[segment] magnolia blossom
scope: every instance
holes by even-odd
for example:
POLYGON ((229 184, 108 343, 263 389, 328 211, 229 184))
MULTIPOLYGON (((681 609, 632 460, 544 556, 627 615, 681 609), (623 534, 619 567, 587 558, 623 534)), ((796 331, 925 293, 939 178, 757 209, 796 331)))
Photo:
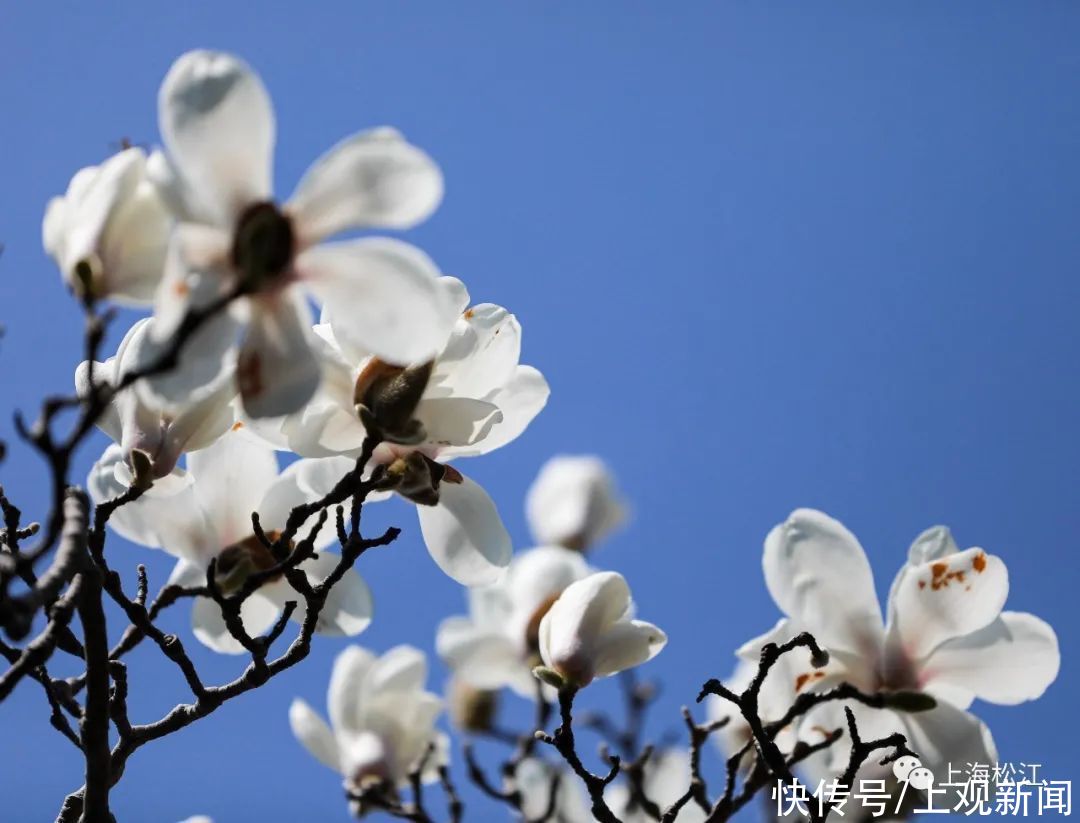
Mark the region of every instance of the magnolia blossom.
POLYGON ((449 617, 439 627, 436 642, 437 652, 457 677, 479 689, 493 690, 508 686, 525 697, 536 697, 537 682, 531 671, 540 663, 539 628, 543 617, 567 587, 588 575, 591 570, 579 553, 559 547, 542 547, 529 550, 513 559, 505 577, 495 585, 468 590, 470 616, 449 617))
MULTIPOLYGON (((136 465, 149 468, 149 477, 140 480, 162 480, 172 473, 182 452, 207 448, 233 424, 234 416, 231 404, 236 392, 227 376, 197 391, 183 404, 166 409, 142 396, 133 386, 123 389, 113 397, 97 422, 98 427, 121 446, 127 473, 121 480, 126 486, 133 481, 136 465)), ((136 368, 151 331, 152 320, 144 319, 135 323, 122 340, 116 354, 103 363, 93 363, 83 362, 74 374, 77 392, 82 398, 90 395, 92 377, 95 384, 117 387, 126 374, 136 368)))
POLYGON ((453 307, 437 284, 437 268, 425 254, 400 240, 371 238, 324 244, 327 237, 355 228, 408 228, 428 217, 442 199, 442 176, 432 159, 389 128, 359 133, 339 143, 311 166, 288 201, 278 206, 271 191, 275 122, 271 101, 259 77, 236 56, 208 51, 192 51, 179 58, 165 78, 159 94, 159 124, 165 151, 150 158, 150 173, 179 224, 165 275, 155 298, 156 337, 164 344, 189 308, 206 305, 239 285, 249 296, 235 305, 231 320, 211 324, 195 335, 180 373, 154 380, 149 389, 174 401, 205 381, 223 352, 231 350, 240 326, 245 326, 238 356, 237 383, 245 412, 255 418, 296 412, 312 396, 320 381, 320 368, 312 347, 311 314, 305 295, 332 306, 351 324, 351 334, 388 362, 406 363, 430 357, 443 342, 454 319, 453 307))
MULTIPOLYGON (((281 532, 292 509, 315 498, 303 482, 305 461, 294 463, 279 474, 274 451, 239 430, 232 430, 209 447, 187 456, 187 471, 174 470, 173 494, 147 494, 113 512, 108 524, 122 536, 144 546, 161 549, 179 558, 169 582, 186 586, 204 585, 211 560, 215 560, 215 580, 225 595, 239 590, 252 573, 272 568, 276 561, 254 534, 251 515, 257 510, 264 530, 271 537, 281 532)), ((369 588, 355 571, 350 570, 330 591, 317 623, 317 632, 334 636, 357 635, 369 625, 373 609, 369 588)), ((305 614, 304 601, 281 576, 265 583, 244 601, 240 613, 246 632, 253 637, 273 626, 287 600, 299 603, 291 618, 302 623, 305 614)), ((194 633, 201 642, 222 653, 243 653, 243 646, 229 633, 219 607, 211 598, 195 598, 191 617, 194 633)), ((111 499, 124 491, 121 448, 111 445, 92 470, 87 484, 95 502, 111 499)), ((299 564, 313 585, 323 581, 335 568, 340 558, 324 549, 336 539, 332 529, 322 528, 314 542, 318 554, 299 564)))
POLYGON ((440 698, 424 689, 428 667, 423 653, 414 648, 402 645, 391 649, 380 657, 358 646, 349 646, 335 660, 328 690, 329 725, 302 699, 294 699, 289 710, 290 725, 297 738, 319 761, 342 775, 347 789, 361 791, 382 784, 391 789, 404 786, 433 743, 437 750, 427 761, 420 778, 426 783, 437 780, 437 767, 446 761, 446 739, 433 725, 442 709, 440 698))
POLYGON ((146 177, 146 155, 140 148, 128 148, 97 166, 82 168, 71 180, 65 195, 52 198, 47 206, 42 232, 44 249, 56 261, 66 282, 77 294, 94 299, 110 297, 121 303, 143 305, 152 301, 162 274, 171 226, 171 218, 156 190, 146 177))
MULTIPOLYGON (((996 762, 996 752, 988 728, 966 710, 977 697, 992 703, 1011 705, 1039 697, 1058 674, 1060 659, 1056 635, 1049 625, 1030 614, 1002 611, 1009 590, 1005 563, 977 547, 960 551, 945 527, 931 528, 917 538, 891 588, 884 622, 869 564, 860 543, 841 523, 816 510, 797 510, 766 537, 764 556, 765 579, 771 596, 787 617, 768 635, 749 644, 739 653, 753 660, 763 642, 784 640, 800 631, 810 631, 830 653, 830 663, 820 670, 809 666, 793 673, 792 690, 824 689, 845 681, 868 693, 921 692, 937 698, 937 707, 929 711, 903 712, 905 700, 898 696, 896 710, 871 710, 860 704, 852 704, 864 738, 871 739, 901 730, 927 767, 939 775, 947 762, 996 762)), ((843 728, 842 706, 828 703, 805 719, 805 728, 843 728)), ((847 755, 834 751, 835 766, 847 755)))
MULTIPOLYGON (((325 378, 319 392, 301 412, 274 424, 256 426, 259 433, 278 446, 312 458, 324 455, 358 456, 370 431, 377 431, 382 440, 372 456, 372 464, 384 466, 383 488, 416 504, 421 528, 428 550, 442 570, 460 583, 472 586, 494 583, 510 561, 512 545, 495 506, 483 488, 445 461, 487 453, 515 439, 545 405, 549 391, 543 376, 531 366, 520 365, 521 328, 515 316, 500 307, 484 303, 462 312, 437 358, 405 367, 392 366, 358 344, 334 307, 318 327, 325 378)), ((463 310, 469 299, 460 281, 444 277, 439 286, 463 310)))
POLYGON ((540 622, 538 644, 543 664, 565 684, 577 688, 587 686, 595 677, 603 677, 636 666, 653 658, 666 645, 667 637, 658 627, 632 618, 633 606, 628 585, 620 574, 613 572, 597 572, 569 585, 549 609, 540 622))
POLYGON ((556 456, 545 463, 528 491, 526 499, 526 513, 534 538, 541 544, 561 545, 578 550, 584 550, 591 547, 625 519, 625 508, 616 489, 614 479, 604 462, 596 456, 556 456))
MULTIPOLYGON (((662 810, 666 810, 687 791, 690 785, 691 775, 689 756, 685 750, 665 749, 654 754, 646 763, 643 782, 643 793, 662 810)), ((622 823, 648 823, 654 819, 634 801, 628 786, 621 783, 611 787, 605 794, 609 807, 622 823)), ((708 815, 692 800, 682 807, 676 819, 681 823, 702 823, 708 815)))

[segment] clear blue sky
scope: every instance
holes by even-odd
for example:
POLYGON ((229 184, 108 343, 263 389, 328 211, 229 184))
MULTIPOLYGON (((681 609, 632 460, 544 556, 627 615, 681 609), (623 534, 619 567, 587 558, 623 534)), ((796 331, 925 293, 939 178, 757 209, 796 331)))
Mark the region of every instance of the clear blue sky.
MULTIPOLYGON (((448 196, 434 219, 409 236, 468 284, 475 300, 504 303, 523 321, 525 360, 546 372, 553 390, 548 408, 518 443, 467 468, 491 490, 518 545, 527 546, 522 496, 541 461, 560 450, 597 452, 613 464, 635 509, 632 526, 605 545, 594 560, 626 573, 645 617, 668 629, 672 642, 649 671, 666 682, 652 732, 679 728, 677 710, 707 677, 729 674, 733 648, 776 618, 760 573, 761 540, 794 506, 817 506, 844 520, 867 546, 882 594, 917 532, 947 522, 963 546, 980 545, 1006 559, 1011 575, 1010 608, 1037 612, 1058 630, 1064 659, 1060 678, 1041 702, 1016 708, 976 707, 994 731, 1003 760, 1045 763, 1045 777, 1076 778, 1077 584, 1080 332, 1080 7, 1062 2, 755 4, 745 3, 393 2, 160 4, 142 1, 107 4, 9 4, 0 36, 0 313, 7 330, 0 346, 2 406, 33 410, 42 392, 69 389, 79 347, 79 316, 39 244, 43 206, 79 166, 102 159, 121 138, 154 143, 156 87, 173 59, 192 46, 234 50, 261 71, 279 112, 278 189, 285 194, 319 152, 358 128, 394 124, 441 162, 448 196)), ((347 820, 338 780, 294 743, 285 720, 288 701, 300 694, 321 708, 332 658, 344 643, 323 640, 303 666, 174 738, 147 747, 133 759, 114 797, 120 820, 159 822, 207 812, 218 821, 347 820)), ((371 517, 406 527, 401 542, 361 563, 377 597, 376 621, 360 641, 378 650, 406 641, 430 650, 438 619, 464 608, 463 592, 426 559, 412 512, 393 503, 371 517)), ((0 794, 10 821, 46 820, 81 779, 75 750, 50 729, 41 690, 28 683, 0 708, 0 794)), ((185 695, 174 671, 148 651, 132 658, 133 713, 140 722, 155 717, 185 695)), ((15 445, 0 478, 31 518, 42 516, 44 473, 27 451, 15 445)), ((168 559, 114 540, 109 553, 122 570, 146 561, 157 584, 167 575, 168 559)), ((198 662, 212 682, 233 675, 238 664, 197 647, 198 662)), ((79 479, 105 442, 101 437, 79 456, 79 479)), ((187 632, 187 610, 175 610, 169 626, 187 632)), ((491 806, 475 804, 475 819, 494 819, 491 806)), ((612 683, 596 687, 597 700, 617 695, 612 683)), ((0 436, 14 436, 5 410, 0 436)))

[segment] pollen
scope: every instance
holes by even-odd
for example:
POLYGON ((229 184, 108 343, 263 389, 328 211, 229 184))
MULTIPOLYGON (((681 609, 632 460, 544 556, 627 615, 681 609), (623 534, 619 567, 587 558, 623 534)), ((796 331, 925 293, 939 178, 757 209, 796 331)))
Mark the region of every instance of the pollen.
POLYGON ((795 682, 795 691, 798 692, 802 690, 809 682, 821 680, 825 677, 825 672, 821 671, 815 671, 801 674, 796 677, 795 682))

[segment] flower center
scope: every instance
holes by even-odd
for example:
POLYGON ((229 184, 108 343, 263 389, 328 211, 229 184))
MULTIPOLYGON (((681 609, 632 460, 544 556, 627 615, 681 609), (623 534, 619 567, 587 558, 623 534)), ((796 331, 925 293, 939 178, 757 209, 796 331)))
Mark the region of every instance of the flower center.
MULTIPOLYGON (((239 590, 252 574, 266 571, 273 568, 278 563, 270 551, 254 534, 244 539, 226 547, 218 554, 215 566, 215 582, 223 594, 231 594, 239 590)), ((270 531, 266 535, 269 540, 274 541, 280 536, 280 532, 270 531)))
POLYGON ((268 201, 250 205, 240 216, 237 222, 231 252, 231 260, 243 283, 253 291, 258 291, 272 285, 287 273, 291 265, 295 251, 295 237, 291 221, 274 203, 268 201))
POLYGON ((539 639, 540 622, 560 596, 556 594, 544 600, 531 616, 525 628, 525 640, 527 652, 533 657, 539 657, 540 650, 539 639))
POLYGON ((385 474, 379 486, 379 490, 392 490, 413 502, 420 505, 434 506, 438 504, 440 497, 440 487, 443 482, 459 484, 463 481, 463 477, 455 468, 432 460, 420 452, 415 451, 396 459, 387 466, 385 474))
POLYGON ((368 432, 380 434, 384 440, 404 445, 415 445, 423 441, 426 435, 422 424, 413 416, 427 386, 434 365, 433 361, 410 367, 396 366, 372 357, 358 375, 354 388, 353 400, 357 414, 368 432))

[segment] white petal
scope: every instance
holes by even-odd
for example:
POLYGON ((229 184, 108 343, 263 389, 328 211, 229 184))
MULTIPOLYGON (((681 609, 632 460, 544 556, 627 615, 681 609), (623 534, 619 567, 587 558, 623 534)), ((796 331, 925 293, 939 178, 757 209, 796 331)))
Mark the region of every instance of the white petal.
POLYGON ((587 455, 575 456, 561 455, 548 460, 541 469, 526 495, 526 513, 532 533, 539 542, 561 545, 571 544, 589 548, 625 518, 624 507, 615 490, 614 480, 603 461, 598 457, 587 455))
POLYGON ((547 381, 538 370, 530 366, 518 366, 511 381, 505 386, 487 398, 502 413, 502 419, 494 423, 484 438, 472 446, 447 448, 441 453, 448 458, 458 456, 473 456, 488 453, 511 442, 521 435, 535 417, 545 406, 550 393, 547 381))
POLYGON ((999 615, 1007 597, 1009 584, 1006 567, 1000 559, 976 547, 917 567, 910 568, 894 590, 894 622, 890 627, 890 642, 899 643, 908 659, 917 660, 930 652, 942 642, 967 635, 988 625, 999 615))
POLYGON ((467 310, 457 321, 445 349, 440 354, 429 385, 429 396, 448 396, 484 398, 506 385, 513 377, 519 361, 521 346, 521 329, 516 317, 503 308, 493 304, 481 304, 467 310))
POLYGON ((195 479, 195 492, 217 531, 220 541, 219 550, 253 535, 251 515, 257 508, 277 477, 277 459, 273 449, 245 436, 240 431, 229 431, 211 446, 188 455, 188 469, 195 479))
MULTIPOLYGON (((243 654, 247 651, 229 632, 218 604, 212 599, 205 597, 194 598, 192 613, 193 631, 197 639, 205 645, 218 652, 228 654, 243 654)), ((266 632, 275 622, 279 615, 279 606, 265 597, 259 591, 246 598, 241 607, 240 616, 244 627, 249 636, 256 637, 266 632)))
POLYGON ((909 748, 916 752, 923 765, 932 771, 939 782, 947 781, 949 765, 961 767, 971 764, 993 765, 997 763, 997 750, 989 730, 983 722, 973 715, 945 703, 939 703, 935 709, 924 712, 899 714, 903 726, 898 730, 905 733, 909 748))
MULTIPOLYGON (((177 470, 177 487, 160 494, 157 481, 154 487, 137 500, 115 510, 109 520, 109 527, 125 538, 143 546, 162 549, 175 557, 188 560, 205 568, 205 553, 211 543, 216 543, 216 533, 204 514, 188 477, 177 470)), ((111 445, 92 469, 87 479, 87 486, 93 500, 98 504, 113 499, 127 490, 127 484, 119 481, 117 467, 125 467, 123 450, 117 445, 111 445)))
POLYGON ((421 530, 429 552, 441 569, 458 582, 466 586, 485 585, 495 582, 509 563, 512 551, 511 540, 502 522, 494 503, 485 491, 471 479, 464 477, 461 483, 441 482, 439 503, 435 506, 417 506, 421 530))
POLYGON ((470 619, 462 617, 452 617, 443 620, 438 629, 436 640, 437 653, 459 678, 477 688, 492 690, 508 685, 516 679, 524 665, 514 644, 501 632, 476 626, 470 619))
POLYGON ((182 452, 202 449, 212 444, 233 425, 235 417, 231 404, 235 394, 235 384, 227 374, 218 380, 202 398, 197 397, 191 405, 182 408, 180 412, 167 427, 165 433, 166 454, 176 460, 182 452))
POLYGON ((307 750, 323 764, 336 771, 341 772, 339 753, 337 744, 333 734, 323 719, 302 699, 297 698, 292 701, 289 711, 290 726, 294 734, 307 750))
POLYGON ((159 95, 159 127, 166 147, 180 174, 206 207, 211 208, 221 225, 229 225, 247 205, 269 199, 271 192, 272 155, 275 137, 274 115, 269 97, 260 79, 246 64, 232 55, 201 50, 189 52, 175 62, 163 82, 159 95))
POLYGON ((254 303, 252 319, 241 347, 237 367, 237 381, 245 413, 254 418, 276 417, 295 412, 304 406, 314 394, 321 380, 321 369, 312 347, 310 327, 310 312, 303 301, 287 294, 273 299, 262 298, 254 303))
POLYGON ((372 653, 358 646, 349 646, 337 655, 334 662, 328 692, 328 710, 332 725, 336 730, 360 731, 359 722, 362 702, 367 693, 366 680, 376 658, 372 653))
MULTIPOLYGON (((233 312, 224 309, 205 321, 185 341, 180 351, 178 364, 174 368, 139 381, 134 387, 146 403, 160 409, 179 408, 191 402, 193 396, 212 390, 218 380, 232 367, 237 335, 240 326, 233 312)), ((221 295, 222 282, 216 275, 186 269, 176 256, 179 252, 171 251, 164 278, 158 289, 153 324, 138 348, 138 356, 132 367, 143 368, 153 366, 173 347, 172 337, 189 310, 206 307, 221 295)))
POLYGON ((148 182, 142 181, 126 199, 116 204, 100 241, 100 253, 104 268, 106 290, 118 302, 145 306, 153 302, 158 285, 163 276, 170 229, 170 218, 155 190, 148 182))
POLYGON ((571 584, 589 575, 591 570, 581 553, 556 546, 546 546, 532 549, 517 556, 511 564, 505 584, 506 593, 516 612, 532 615, 550 599, 559 595, 571 584))
POLYGON ((396 692, 414 692, 422 689, 427 676, 427 663, 423 652, 409 645, 400 645, 390 649, 379 658, 372 667, 368 680, 368 685, 373 695, 396 692))
MULTIPOLYGON (((355 569, 350 569, 330 590, 316 625, 316 631, 320 634, 330 636, 354 636, 364 631, 370 624, 373 613, 373 601, 370 589, 355 569)), ((321 583, 334 569, 340 561, 340 556, 323 551, 315 558, 305 560, 301 567, 313 584, 321 583)), ((295 599, 299 605, 292 618, 302 624, 306 611, 304 599, 295 593, 290 599, 295 599)), ((329 525, 323 528, 329 530, 329 525)))
POLYGON ((663 649, 667 642, 667 635, 653 624, 637 620, 616 623, 598 641, 595 652, 595 675, 599 677, 610 675, 641 664, 651 659, 663 649))
POLYGON ((470 446, 484 439, 491 430, 502 418, 502 413, 497 407, 489 402, 462 397, 445 397, 421 400, 413 416, 422 423, 426 434, 425 442, 437 448, 448 446, 470 446))
POLYGON ((432 159, 391 130, 381 129, 356 134, 339 143, 314 163, 304 176, 286 207, 294 217, 302 243, 307 245, 350 228, 408 228, 425 219, 433 212, 441 200, 443 189, 442 175, 432 159))
POLYGON ((763 564, 768 589, 780 609, 811 631, 823 646, 859 654, 876 654, 880 646, 882 631, 882 619, 871 570, 864 551, 854 536, 839 522, 821 512, 801 508, 771 531, 765 541, 763 564))
POLYGON ((362 348, 391 363, 406 365, 432 358, 445 344, 457 316, 449 292, 439 284, 437 267, 423 252, 403 242, 386 238, 366 238, 360 240, 316 246, 302 253, 297 260, 296 267, 329 311, 330 321, 337 338, 362 348))
POLYGON ((1000 617, 981 630, 944 643, 932 652, 920 667, 920 680, 926 691, 945 698, 954 688, 996 704, 1013 705, 1040 697, 1057 676, 1060 666, 1060 653, 1056 633, 1047 623, 1028 613, 1003 612, 1000 617))

